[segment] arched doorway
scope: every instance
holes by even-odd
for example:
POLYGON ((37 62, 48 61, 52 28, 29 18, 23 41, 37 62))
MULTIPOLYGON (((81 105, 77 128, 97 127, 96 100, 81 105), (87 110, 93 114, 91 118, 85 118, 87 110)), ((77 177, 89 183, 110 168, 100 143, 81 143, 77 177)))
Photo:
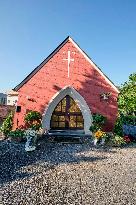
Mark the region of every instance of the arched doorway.
POLYGON ((91 112, 85 100, 80 94, 80 93, 75 90, 72 86, 66 86, 55 94, 51 99, 43 114, 42 124, 44 129, 50 130, 51 128, 51 121, 52 115, 56 107, 62 99, 66 97, 68 95, 74 100, 80 109, 80 112, 81 110, 84 121, 84 130, 85 134, 90 134, 90 130, 89 129, 92 122, 91 112))
POLYGON ((79 130, 84 129, 84 121, 82 113, 79 107, 72 97, 71 97, 68 95, 66 95, 57 105, 54 110, 51 117, 50 126, 51 129, 55 130, 59 129, 60 130, 65 130, 69 129, 70 130, 79 130))

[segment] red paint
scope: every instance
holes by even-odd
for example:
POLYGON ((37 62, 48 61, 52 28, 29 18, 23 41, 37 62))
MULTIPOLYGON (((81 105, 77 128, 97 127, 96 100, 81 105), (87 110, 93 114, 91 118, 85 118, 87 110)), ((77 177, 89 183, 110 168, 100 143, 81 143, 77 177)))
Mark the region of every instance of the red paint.
POLYGON ((59 90, 68 85, 73 86, 84 98, 89 106, 92 113, 100 113, 104 115, 108 118, 107 126, 107 130, 112 130, 117 114, 117 99, 118 93, 105 79, 86 59, 72 43, 73 42, 69 41, 39 70, 26 84, 25 84, 18 90, 19 96, 18 105, 22 106, 21 113, 16 113, 14 119, 14 128, 18 127, 16 126, 17 118, 19 121, 19 125, 23 124, 24 115, 26 114, 26 109, 40 111, 42 114, 51 99, 59 90), (70 78, 68 78, 68 66, 67 61, 62 60, 67 58, 67 50, 71 50, 71 58, 74 58, 74 62, 70 62, 70 78), (112 93, 108 101, 101 100, 99 95, 105 92, 109 92, 112 93), (29 100, 27 96, 34 100, 29 100), (74 55, 72 52, 76 52, 74 55))

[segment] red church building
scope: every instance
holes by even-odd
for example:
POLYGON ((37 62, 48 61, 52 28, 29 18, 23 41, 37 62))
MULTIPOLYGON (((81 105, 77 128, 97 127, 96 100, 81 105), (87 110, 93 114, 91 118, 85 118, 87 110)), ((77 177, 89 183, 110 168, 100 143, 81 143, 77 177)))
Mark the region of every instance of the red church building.
POLYGON ((79 46, 71 37, 67 37, 48 57, 25 78, 20 84, 16 86, 14 90, 18 92, 18 107, 20 108, 20 112, 15 112, 14 123, 14 128, 24 124, 24 116, 28 111, 33 110, 41 112, 43 117, 42 123, 44 128, 51 130, 84 130, 85 134, 89 134, 89 128, 92 123, 92 113, 98 113, 103 115, 107 117, 107 123, 106 127, 107 131, 111 131, 114 125, 117 115, 117 98, 119 92, 117 88, 109 79, 100 69, 79 46))

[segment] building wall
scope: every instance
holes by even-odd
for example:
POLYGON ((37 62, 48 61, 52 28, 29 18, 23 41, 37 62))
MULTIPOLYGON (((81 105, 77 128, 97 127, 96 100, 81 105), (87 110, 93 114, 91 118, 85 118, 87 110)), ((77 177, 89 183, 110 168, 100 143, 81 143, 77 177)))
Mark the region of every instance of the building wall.
POLYGON ((83 96, 91 111, 91 113, 98 113, 102 114, 106 116, 108 120, 106 129, 110 131, 113 127, 116 118, 117 112, 117 99, 118 93, 106 79, 95 69, 93 65, 88 62, 87 60, 75 46, 69 40, 40 70, 39 70, 27 83, 25 83, 18 91, 19 94, 18 99, 18 103, 21 107, 21 112, 15 114, 14 123, 14 129, 17 125, 17 119, 18 121, 18 125, 22 125, 24 123, 23 120, 27 110, 35 110, 40 111, 42 114, 48 105, 51 98, 60 90, 66 86, 70 85, 76 90, 78 91, 81 96, 83 96), (70 62, 70 76, 68 79, 68 63, 65 59, 67 58, 67 50, 71 51, 71 58, 74 58, 74 62, 70 62), (100 94, 104 93, 110 92, 111 94, 110 98, 106 102, 100 98, 100 94))
POLYGON ((3 93, 0 93, 0 104, 2 105, 6 105, 7 103, 7 95, 3 93))
POLYGON ((11 96, 7 95, 7 105, 15 105, 18 100, 18 96, 11 96))

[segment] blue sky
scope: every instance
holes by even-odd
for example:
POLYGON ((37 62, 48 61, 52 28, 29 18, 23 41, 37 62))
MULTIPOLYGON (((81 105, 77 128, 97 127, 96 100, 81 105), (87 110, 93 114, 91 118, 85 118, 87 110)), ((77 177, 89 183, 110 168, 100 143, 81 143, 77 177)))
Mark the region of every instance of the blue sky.
POLYGON ((102 70, 116 85, 119 85, 128 79, 128 77, 131 73, 136 71, 136 0, 0 0, 0 92, 14 87, 19 83, 38 65, 69 35, 77 42, 80 46, 102 70))

